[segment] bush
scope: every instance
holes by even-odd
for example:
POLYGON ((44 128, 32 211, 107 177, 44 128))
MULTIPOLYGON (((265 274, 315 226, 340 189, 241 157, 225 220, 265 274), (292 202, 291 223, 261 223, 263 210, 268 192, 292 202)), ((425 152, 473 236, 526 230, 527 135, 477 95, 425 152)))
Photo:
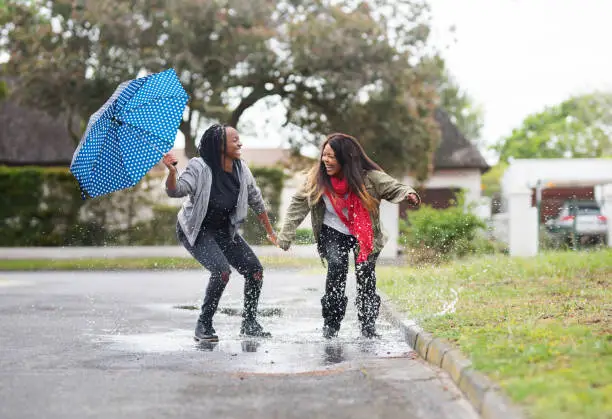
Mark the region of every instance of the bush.
MULTIPOLYGON (((279 218, 281 195, 283 189, 285 176, 281 168, 255 168, 250 168, 266 203, 266 205, 271 224, 275 225, 279 218)), ((265 230, 261 225, 258 218, 250 209, 247 218, 242 228, 244 237, 247 242, 254 245, 269 244, 267 240, 265 230)))
POLYGON ((421 261, 432 262, 437 260, 455 256, 461 257, 478 250, 478 246, 487 245, 480 242, 476 240, 479 230, 486 228, 486 224, 468 209, 464 211, 463 198, 459 198, 458 205, 442 210, 438 210, 426 205, 421 206, 419 210, 409 213, 409 220, 400 220, 400 244, 407 246, 409 250, 409 254, 421 261))
MULTIPOLYGON (((148 176, 134 187, 108 195, 84 201, 81 199, 78 184, 68 168, 18 167, 0 167, 0 229, 3 233, 0 237, 0 246, 74 246, 135 244, 142 240, 149 244, 166 244, 168 233, 162 229, 174 229, 174 221, 169 222, 153 204, 152 188, 158 187, 159 179, 148 176), (145 233, 138 230, 148 227, 150 231, 145 233)), ((178 210, 174 208, 174 218, 178 210)))
POLYGON ((296 234, 294 242, 295 244, 300 245, 314 244, 315 240, 314 235, 312 229, 308 228, 302 228, 296 230, 296 234))
POLYGON ((75 229, 79 222, 79 211, 83 205, 77 183, 67 169, 29 167, 23 168, 0 167, 0 221, 0 229, 3 233, 0 237, 0 246, 56 246, 69 245, 75 229))
MULTIPOLYGON (((25 167, 0 167, 0 232, 0 246, 91 246, 114 245, 158 245, 177 244, 175 229, 178 207, 158 204, 154 192, 160 188, 161 179, 148 175, 134 187, 85 201, 81 199, 78 183, 67 168, 25 167)), ((266 201, 272 224, 278 220, 284 175, 281 169, 269 168, 253 168, 253 173, 266 201)), ((265 232, 254 213, 249 210, 249 215, 243 227, 245 236, 250 243, 257 244, 267 243, 265 232)))
POLYGON ((153 215, 152 220, 142 221, 135 224, 130 234, 122 241, 126 241, 133 245, 177 245, 176 228, 177 215, 180 208, 168 205, 155 205, 152 207, 153 215))

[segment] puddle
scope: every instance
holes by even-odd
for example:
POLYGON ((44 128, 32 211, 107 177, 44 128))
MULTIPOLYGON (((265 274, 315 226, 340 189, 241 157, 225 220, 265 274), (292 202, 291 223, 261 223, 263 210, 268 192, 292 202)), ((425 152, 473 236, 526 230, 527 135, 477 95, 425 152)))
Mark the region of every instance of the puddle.
MULTIPOLYGON (((150 324, 140 334, 121 334, 105 331, 95 339, 108 350, 138 355, 140 367, 169 364, 174 366, 180 364, 198 372, 246 373, 255 374, 306 374, 359 368, 361 361, 383 358, 411 358, 415 352, 403 340, 400 332, 381 316, 377 322, 377 329, 382 339, 362 339, 354 307, 348 310, 338 337, 331 340, 322 338, 322 325, 320 297, 313 292, 311 296, 295 298, 296 292, 279 293, 266 299, 267 304, 259 306, 259 320, 263 327, 272 333, 272 339, 246 338, 239 335, 242 310, 242 297, 238 289, 235 294, 227 297, 214 319, 214 326, 221 341, 214 343, 196 343, 193 338, 193 330, 199 309, 199 304, 149 304, 142 306, 158 313, 182 312, 186 315, 172 318, 181 324, 173 328, 160 316, 160 323, 150 324)), ((301 285, 300 290, 318 288, 301 285)))
POLYGON ((350 368, 354 363, 369 359, 384 358, 412 357, 414 352, 402 341, 396 331, 387 327, 379 327, 379 331, 382 335, 382 339, 366 339, 358 336, 356 327, 347 327, 338 338, 327 340, 322 337, 319 330, 313 328, 313 323, 305 321, 292 329, 285 327, 282 331, 278 326, 269 328, 275 337, 270 339, 252 338, 241 338, 238 334, 238 327, 230 333, 223 327, 216 327, 221 341, 214 343, 198 343, 193 340, 193 331, 189 329, 178 329, 155 333, 131 334, 107 334, 99 337, 99 342, 104 344, 109 350, 133 353, 166 355, 175 362, 178 352, 181 359, 189 358, 198 362, 205 360, 204 369, 208 371, 289 374, 323 371, 339 367, 350 368), (311 326, 305 331, 307 325, 311 326))
MULTIPOLYGON (((284 314, 282 308, 272 307, 270 308, 262 308, 257 311, 259 317, 280 317, 284 314)), ((217 314, 221 314, 229 316, 241 317, 243 310, 235 308, 227 307, 222 307, 218 309, 217 314)), ((181 310, 199 311, 201 307, 194 305, 177 305, 172 307, 181 310)))

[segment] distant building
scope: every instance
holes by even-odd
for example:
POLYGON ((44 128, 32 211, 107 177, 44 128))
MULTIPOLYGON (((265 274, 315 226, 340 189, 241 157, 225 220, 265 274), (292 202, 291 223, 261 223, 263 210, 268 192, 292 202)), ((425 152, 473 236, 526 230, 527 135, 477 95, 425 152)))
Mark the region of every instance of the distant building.
MULTIPOLYGON (((420 191, 423 203, 439 209, 447 208, 460 190, 465 190, 466 198, 469 202, 477 202, 481 197, 482 174, 486 173, 490 167, 476 146, 467 139, 452 122, 449 116, 445 111, 438 109, 435 115, 441 129, 441 136, 440 143, 434 155, 433 172, 425 183, 420 191)), ((410 185, 417 184, 412 176, 408 175, 403 180, 410 185)), ((408 203, 402 203, 399 210, 403 216, 408 208, 408 203)))

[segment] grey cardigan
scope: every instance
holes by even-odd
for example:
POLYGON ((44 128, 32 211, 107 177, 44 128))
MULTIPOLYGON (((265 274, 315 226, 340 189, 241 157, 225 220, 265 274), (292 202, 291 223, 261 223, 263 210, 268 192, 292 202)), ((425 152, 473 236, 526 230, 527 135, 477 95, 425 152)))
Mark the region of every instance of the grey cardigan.
MULTIPOLYGON (((189 199, 184 202, 178 214, 178 221, 190 244, 194 245, 207 212, 212 184, 212 171, 202 158, 196 157, 190 160, 185 170, 178 178, 176 184, 176 189, 172 190, 165 188, 167 196, 175 198, 189 196, 189 199)), ((259 214, 266 211, 264 200, 252 174, 245 162, 241 160, 239 173, 240 185, 236 208, 230 215, 230 231, 231 237, 235 236, 237 230, 246 218, 249 207, 259 214)))

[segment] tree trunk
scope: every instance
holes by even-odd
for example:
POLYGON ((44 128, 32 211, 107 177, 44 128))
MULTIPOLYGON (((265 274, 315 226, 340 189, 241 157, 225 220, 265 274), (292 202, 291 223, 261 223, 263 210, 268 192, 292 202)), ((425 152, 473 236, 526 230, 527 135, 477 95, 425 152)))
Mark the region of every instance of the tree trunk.
POLYGON ((266 90, 265 85, 254 86, 254 89, 247 97, 243 98, 237 107, 232 113, 230 118, 229 125, 236 127, 242 114, 250 107, 254 105, 256 102, 265 97, 275 95, 277 94, 283 96, 284 94, 283 86, 277 85, 271 90, 266 90))

